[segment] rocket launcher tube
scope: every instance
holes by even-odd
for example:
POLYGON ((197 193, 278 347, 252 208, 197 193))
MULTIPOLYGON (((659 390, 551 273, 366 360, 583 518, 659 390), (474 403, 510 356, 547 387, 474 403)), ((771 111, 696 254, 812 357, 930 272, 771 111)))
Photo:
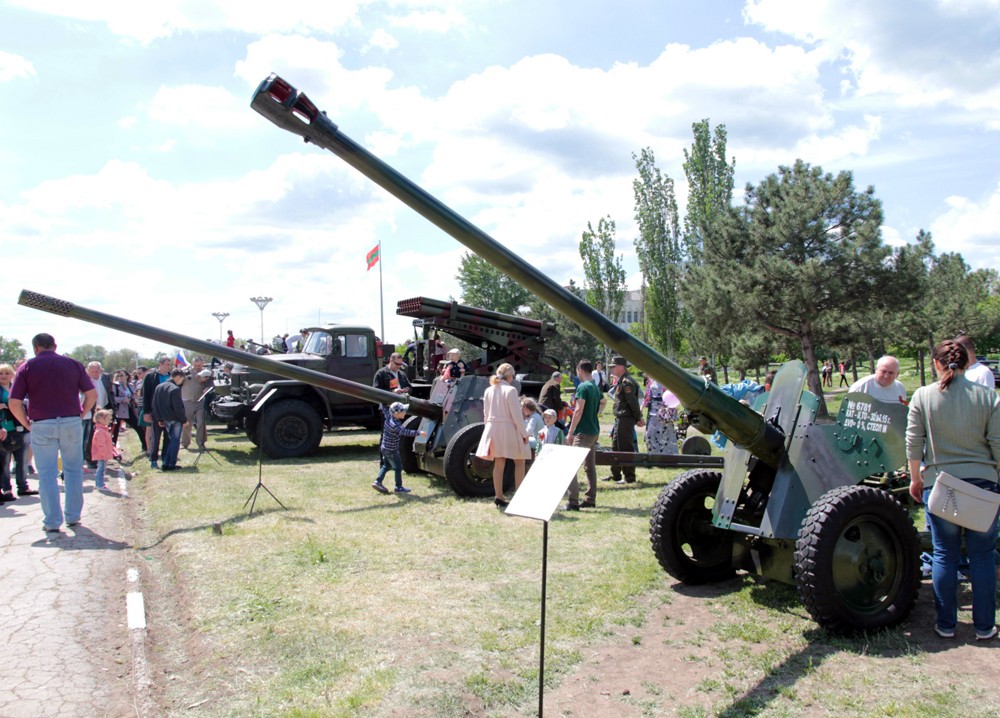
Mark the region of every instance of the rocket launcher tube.
POLYGON ((167 330, 117 317, 81 307, 70 302, 27 290, 21 290, 17 304, 57 315, 76 319, 204 354, 221 358, 272 374, 312 385, 374 403, 387 404, 402 400, 411 407, 408 413, 440 421, 442 414, 441 406, 415 397, 406 397, 308 369, 187 336, 167 330))
POLYGON ((421 215, 588 331, 673 392, 689 411, 708 417, 731 440, 742 446, 770 466, 777 466, 784 451, 783 434, 750 408, 731 398, 705 379, 691 374, 627 332, 503 246, 487 234, 346 136, 302 93, 273 73, 257 88, 251 103, 253 109, 277 125, 333 153, 421 215))

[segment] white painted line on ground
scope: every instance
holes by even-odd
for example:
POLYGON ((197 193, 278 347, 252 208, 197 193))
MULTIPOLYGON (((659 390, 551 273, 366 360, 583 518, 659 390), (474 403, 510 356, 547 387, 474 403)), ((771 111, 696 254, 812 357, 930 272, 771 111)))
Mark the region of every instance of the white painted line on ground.
POLYGON ((134 568, 127 569, 127 579, 129 583, 133 583, 139 581, 139 574, 138 569, 134 568))
POLYGON ((140 592, 128 592, 126 598, 126 602, 128 625, 129 629, 146 629, 143 594, 140 592))

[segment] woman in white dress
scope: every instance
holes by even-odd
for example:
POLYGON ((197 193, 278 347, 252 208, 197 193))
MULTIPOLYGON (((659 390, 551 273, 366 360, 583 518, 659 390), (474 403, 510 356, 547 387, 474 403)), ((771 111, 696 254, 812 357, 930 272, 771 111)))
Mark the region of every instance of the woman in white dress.
POLYGON ((496 506, 507 506, 503 490, 503 477, 507 459, 514 460, 515 489, 519 487, 525 475, 525 461, 532 457, 517 391, 512 384, 515 374, 513 366, 507 362, 498 367, 494 376, 490 378, 490 387, 484 392, 484 431, 475 456, 494 461, 493 478, 496 506))

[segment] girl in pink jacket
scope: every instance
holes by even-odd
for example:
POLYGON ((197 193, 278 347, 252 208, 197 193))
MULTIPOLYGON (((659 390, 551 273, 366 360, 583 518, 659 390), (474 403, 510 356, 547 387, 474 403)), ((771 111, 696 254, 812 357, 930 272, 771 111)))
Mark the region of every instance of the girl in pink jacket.
POLYGON ((115 413, 107 408, 96 412, 94 416, 94 430, 91 453, 92 457, 97 463, 95 479, 95 487, 99 490, 107 489, 104 479, 107 461, 114 459, 118 456, 111 436, 110 425, 115 413))

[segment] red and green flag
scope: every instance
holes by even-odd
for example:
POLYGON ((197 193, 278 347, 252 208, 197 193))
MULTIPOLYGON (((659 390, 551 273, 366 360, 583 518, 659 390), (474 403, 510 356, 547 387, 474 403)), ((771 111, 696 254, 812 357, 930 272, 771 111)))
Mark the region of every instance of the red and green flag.
POLYGON ((373 249, 368 252, 366 256, 367 270, 369 270, 379 261, 380 257, 380 242, 373 249))

